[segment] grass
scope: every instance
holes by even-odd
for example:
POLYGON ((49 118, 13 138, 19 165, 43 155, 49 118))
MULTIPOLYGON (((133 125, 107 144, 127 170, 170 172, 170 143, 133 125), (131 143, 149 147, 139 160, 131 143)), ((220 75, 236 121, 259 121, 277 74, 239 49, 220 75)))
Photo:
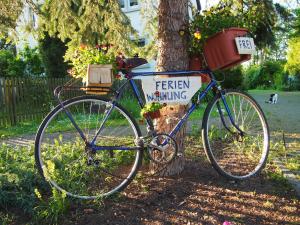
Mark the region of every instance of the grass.
MULTIPOLYGON (((23 223, 29 223, 40 224, 44 221, 50 224, 57 224, 62 215, 68 214, 71 201, 74 205, 78 200, 67 197, 65 192, 60 192, 55 189, 51 189, 38 173, 35 164, 33 147, 23 147, 17 149, 3 144, 0 147, 0 211, 0 224, 23 223)), ((75 190, 83 191, 87 188, 91 188, 94 182, 101 183, 100 179, 105 178, 105 183, 110 183, 111 176, 110 175, 115 168, 120 168, 120 165, 127 165, 129 161, 132 161, 132 151, 127 152, 123 151, 114 151, 114 161, 107 154, 97 154, 97 159, 101 160, 99 165, 106 168, 111 173, 104 177, 103 174, 99 175, 99 170, 94 166, 88 167, 87 163, 81 163, 79 160, 81 145, 75 141, 71 143, 63 145, 56 140, 55 145, 46 149, 47 153, 42 153, 47 168, 46 179, 51 178, 63 185, 67 185, 75 190), (78 179, 73 183, 72 179, 78 179), (50 157, 46 160, 46 155, 50 157)), ((102 207, 97 202, 92 207, 102 207)))
POLYGON ((5 139, 11 137, 18 136, 26 134, 34 134, 36 133, 41 121, 27 121, 29 122, 24 122, 20 123, 16 126, 14 126, 0 127, 0 140, 3 139, 5 139))

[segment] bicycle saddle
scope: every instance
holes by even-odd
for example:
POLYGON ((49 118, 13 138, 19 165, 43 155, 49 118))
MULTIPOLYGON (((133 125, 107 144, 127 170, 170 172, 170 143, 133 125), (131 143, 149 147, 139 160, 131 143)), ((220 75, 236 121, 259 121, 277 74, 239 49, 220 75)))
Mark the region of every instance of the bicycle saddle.
POLYGON ((118 69, 124 69, 129 70, 144 64, 148 63, 146 59, 138 57, 138 55, 136 55, 132 58, 123 58, 119 56, 116 59, 118 67, 118 69))

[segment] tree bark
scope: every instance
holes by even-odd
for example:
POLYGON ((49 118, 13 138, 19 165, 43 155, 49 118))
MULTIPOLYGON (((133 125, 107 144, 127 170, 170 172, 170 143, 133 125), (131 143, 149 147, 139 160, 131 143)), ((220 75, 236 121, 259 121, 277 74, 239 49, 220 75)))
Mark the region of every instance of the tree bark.
MULTIPOLYGON (((179 30, 188 27, 188 0, 160 0, 158 11, 159 22, 158 33, 158 52, 157 67, 158 71, 165 71, 184 70, 188 69, 188 39, 187 35, 181 36, 180 37, 179 30)), ((184 126, 178 134, 177 134, 175 139, 178 145, 178 150, 181 157, 176 157, 169 165, 158 165, 153 163, 151 166, 152 171, 157 173, 161 176, 168 176, 178 174, 184 169, 185 160, 184 159, 184 148, 183 141, 186 134, 184 126)), ((155 121, 155 127, 158 133, 169 133, 174 127, 177 124, 178 120, 185 112, 186 107, 181 105, 170 105, 165 107, 161 111, 161 117, 155 121)))

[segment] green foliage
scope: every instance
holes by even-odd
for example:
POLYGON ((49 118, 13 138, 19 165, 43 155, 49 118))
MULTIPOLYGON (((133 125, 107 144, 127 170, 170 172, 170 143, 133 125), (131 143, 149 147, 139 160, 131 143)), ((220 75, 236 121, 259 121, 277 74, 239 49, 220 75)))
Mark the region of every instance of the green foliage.
POLYGON ((23 51, 19 52, 20 53, 16 56, 12 50, 0 50, 0 77, 14 77, 35 76, 40 76, 42 75, 44 71, 40 57, 37 48, 31 49, 27 46, 26 46, 23 51))
POLYGON ((297 8, 295 11, 295 18, 292 25, 293 31, 292 29, 291 37, 299 37, 300 35, 300 8, 297 8))
POLYGON ((243 67, 239 66, 232 69, 228 69, 224 71, 217 71, 215 74, 217 80, 221 81, 221 83, 222 87, 228 89, 228 88, 241 89, 243 88, 243 75, 242 68, 243 67))
POLYGON ((37 48, 29 48, 29 46, 25 46, 25 47, 20 53, 19 51, 19 55, 25 65, 24 75, 27 76, 42 76, 44 73, 44 69, 40 56, 39 52, 37 48))
POLYGON ((234 27, 244 27, 248 29, 253 36, 257 46, 261 49, 267 46, 273 46, 275 43, 275 31, 279 29, 280 23, 277 23, 279 19, 288 20, 290 15, 285 8, 277 4, 274 5, 271 0, 256 1, 248 0, 244 1, 230 0, 221 0, 217 6, 212 7, 208 10, 201 13, 194 13, 194 19, 191 23, 190 28, 190 33, 194 36, 191 38, 190 51, 193 54, 197 54, 201 53, 205 40, 209 37, 225 28, 234 27), (196 34, 198 30, 202 34, 200 39, 196 34))
POLYGON ((23 5, 23 1, 21 0, 1 0, 0 11, 0 37, 2 37, 6 36, 9 31, 15 28, 17 24, 17 20, 22 11, 23 5))
POLYGON ((115 57, 114 52, 108 50, 108 46, 103 47, 106 49, 101 49, 100 46, 92 47, 81 44, 79 47, 71 48, 68 49, 66 53, 65 58, 66 60, 71 62, 72 68, 71 72, 70 72, 73 77, 85 79, 87 70, 89 64, 114 64, 115 62, 115 57))
POLYGON ((190 50, 191 54, 198 54, 202 52, 203 46, 207 38, 222 30, 223 29, 231 27, 237 27, 242 26, 241 21, 233 13, 229 5, 221 5, 220 6, 212 7, 208 10, 198 14, 198 13, 194 15, 194 18, 190 25, 190 32, 192 35, 190 43, 190 50))
POLYGON ((266 61, 261 65, 252 65, 245 70, 244 73, 244 87, 247 89, 251 89, 260 88, 264 89, 269 88, 281 90, 284 89, 287 84, 287 80, 288 76, 284 71, 284 62, 280 61, 266 61))
POLYGON ((67 73, 68 65, 64 60, 64 56, 67 49, 66 45, 59 38, 51 37, 46 33, 45 32, 44 37, 44 38, 39 40, 39 49, 42 61, 44 65, 45 69, 46 76, 55 78, 60 77, 65 77, 67 73))
POLYGON ((25 64, 22 59, 18 56, 15 56, 13 52, 9 50, 0 50, 0 77, 12 77, 23 76, 24 74, 26 65, 25 64))
MULTIPOLYGON (((37 173, 35 166, 33 151, 33 148, 21 148, 17 149, 4 145, 0 145, 0 187, 1 185, 0 194, 0 209, 5 209, 11 212, 16 211, 11 208, 18 209, 14 216, 14 217, 18 217, 20 213, 34 218, 34 221, 39 222, 46 221, 50 224, 57 224, 59 217, 69 209, 69 202, 66 198, 66 194, 53 189, 50 198, 43 194, 48 190, 48 186, 37 173)), ((12 216, 7 216, 7 220, 12 216)))
POLYGON ((46 221, 50 224, 58 224, 60 218, 63 214, 67 212, 70 206, 70 202, 67 198, 66 193, 59 192, 59 191, 54 188, 52 188, 52 195, 47 201, 43 200, 42 196, 38 190, 39 189, 34 189, 36 197, 40 200, 38 207, 35 207, 35 213, 34 217, 35 221, 39 222, 46 221))
POLYGON ((27 148, 17 149, 3 145, 0 145, 0 174, 1 172, 0 181, 0 208, 10 208, 12 207, 22 209, 23 212, 29 214, 33 214, 33 209, 35 204, 37 200, 35 196, 33 195, 35 186, 38 186, 45 190, 45 183, 42 183, 40 178, 37 174, 34 164, 33 149, 31 148, 27 148))
POLYGON ((147 104, 142 108, 140 115, 141 113, 142 118, 143 117, 148 113, 155 112, 162 108, 164 106, 158 102, 152 102, 147 104))
POLYGON ((297 37, 290 39, 288 45, 287 62, 285 68, 291 75, 300 77, 300 36, 298 37, 297 37))
POLYGON ((130 25, 130 21, 125 14, 121 11, 118 0, 112 0, 108 1, 104 0, 92 1, 79 1, 67 0, 63 1, 59 0, 47 0, 42 8, 43 16, 40 26, 43 31, 47 31, 50 36, 56 36, 63 41, 69 41, 67 46, 77 47, 82 43, 84 44, 95 45, 99 43, 108 43, 113 44, 114 51, 117 52, 130 53, 134 45, 131 41, 130 35, 134 34, 134 30, 130 25))

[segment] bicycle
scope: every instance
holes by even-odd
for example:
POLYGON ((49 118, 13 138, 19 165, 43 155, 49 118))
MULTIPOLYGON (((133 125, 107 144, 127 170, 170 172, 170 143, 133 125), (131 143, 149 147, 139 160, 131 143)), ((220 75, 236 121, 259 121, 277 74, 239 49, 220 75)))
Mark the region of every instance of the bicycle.
POLYGON ((205 110, 202 122, 202 138, 205 151, 209 160, 218 173, 230 179, 241 180, 252 177, 260 172, 265 166, 269 150, 269 128, 263 112, 258 104, 251 96, 244 92, 236 90, 224 90, 218 84, 211 70, 135 73, 130 70, 138 65, 133 63, 132 67, 126 71, 126 82, 119 87, 111 99, 107 99, 100 96, 85 95, 61 101, 59 97, 62 91, 68 90, 67 86, 59 87, 55 90, 55 94, 59 100, 59 104, 48 114, 41 124, 36 135, 35 148, 35 159, 40 174, 54 187, 70 196, 83 199, 93 199, 108 196, 121 191, 133 180, 142 163, 144 151, 147 151, 154 163, 168 164, 176 157, 180 157, 177 144, 174 137, 209 92, 213 93, 214 97, 208 104, 205 110), (205 89, 197 95, 197 101, 191 105, 169 134, 156 133, 151 117, 146 118, 147 135, 143 136, 135 118, 119 103, 122 93, 130 86, 141 109, 145 104, 134 78, 146 76, 177 76, 181 75, 190 76, 195 74, 209 76, 210 80, 205 89))

